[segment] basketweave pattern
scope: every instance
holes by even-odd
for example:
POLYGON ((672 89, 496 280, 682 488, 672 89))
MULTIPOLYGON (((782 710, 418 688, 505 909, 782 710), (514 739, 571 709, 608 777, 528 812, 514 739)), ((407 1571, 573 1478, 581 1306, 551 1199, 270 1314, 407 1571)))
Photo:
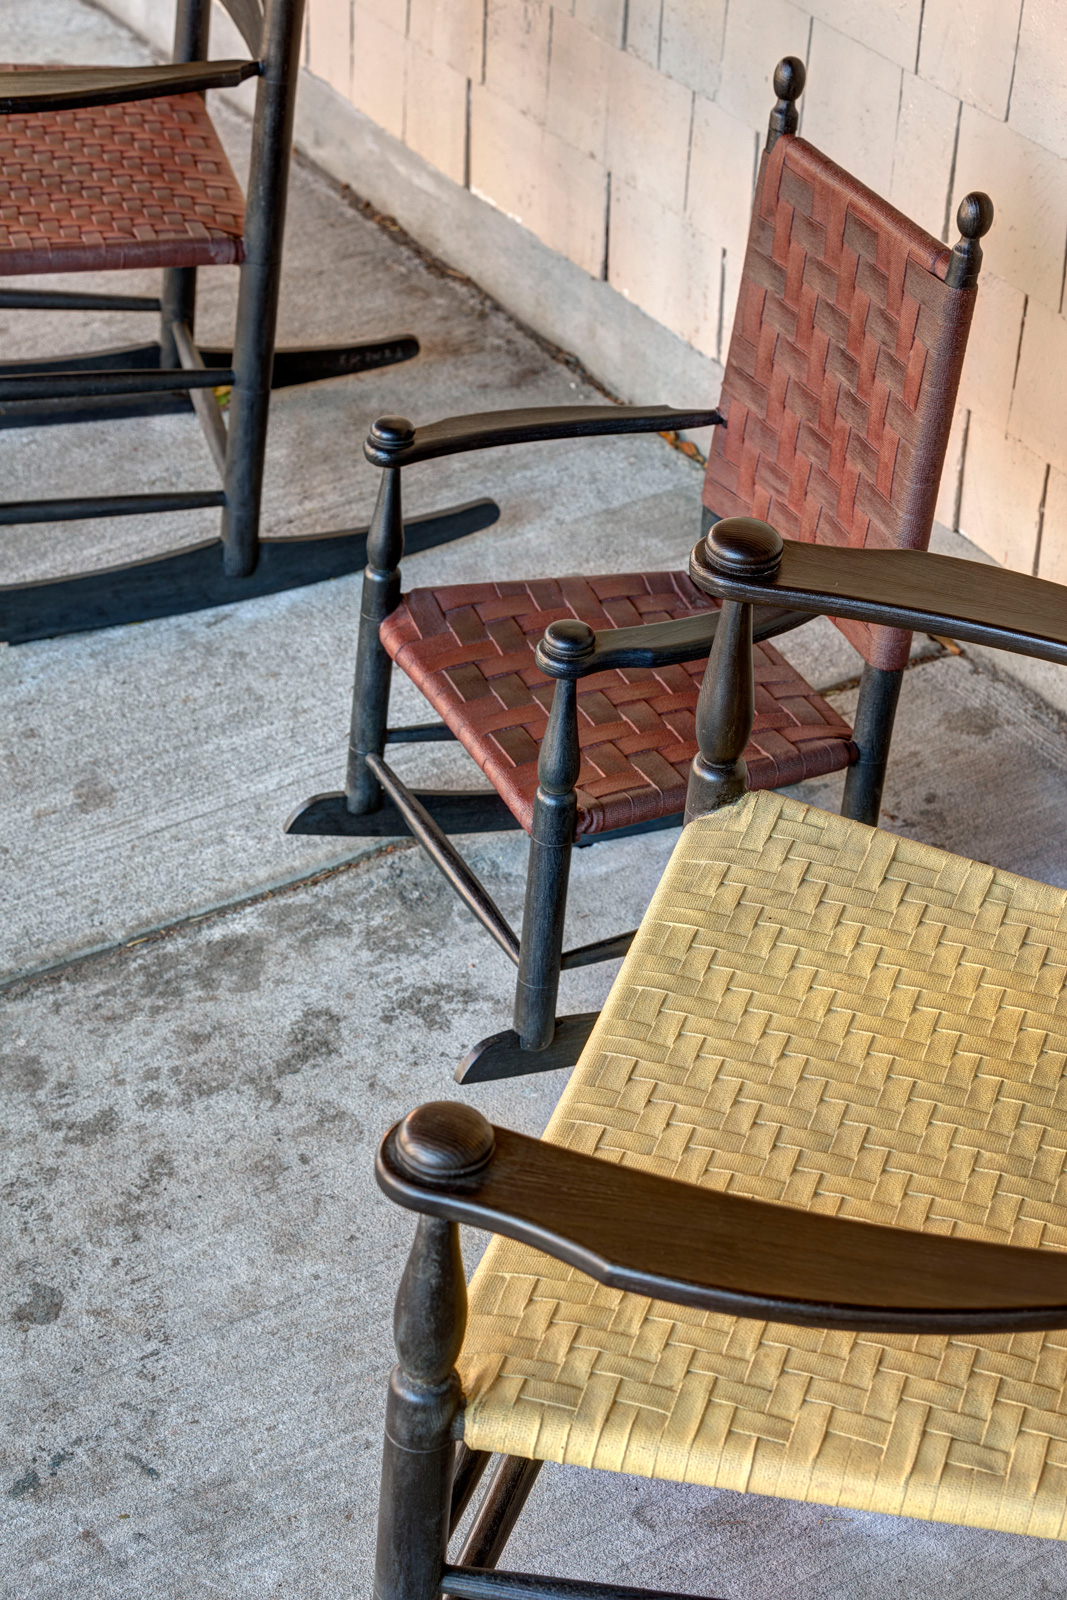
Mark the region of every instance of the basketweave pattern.
POLYGON ((101 107, 0 117, 0 275, 48 272, 235 263, 243 260, 244 203, 242 193, 200 95, 187 94, 101 107))
MULTIPOLYGON (((545 1137, 602 1158, 745 1196, 876 1222, 1036 1247, 1067 1249, 1067 893, 776 796, 755 793, 686 829, 545 1137)), ((948 1338, 822 1332, 699 1312, 607 1289, 529 1248, 494 1239, 475 1277, 461 1374, 468 1399, 464 1438, 473 1447, 830 1504, 1061 1538, 1067 1513, 1067 1332, 948 1338)))
MULTIPOLYGON (((545 732, 554 684, 537 669, 533 652, 551 621, 577 617, 602 630, 687 616, 715 607, 682 573, 649 573, 456 586, 412 591, 381 627, 382 643, 472 755, 524 828, 530 829, 537 782, 537 753, 545 732)), ((682 665, 604 672, 579 680, 577 697, 582 761, 577 790, 579 837, 682 812, 690 763, 696 751, 695 710, 706 658, 682 665)), ((756 717, 746 757, 753 786, 774 787, 843 768, 855 757, 849 727, 768 644, 755 646, 756 717)))
MULTIPOLYGON (((705 483, 704 503, 719 516, 752 515, 769 522, 786 538, 855 546, 925 548, 929 539, 975 294, 945 286, 950 251, 801 139, 783 137, 763 160, 719 409, 729 420, 713 436, 705 483)), ((906 663, 910 634, 843 620, 837 624, 872 665, 895 669, 906 663)))

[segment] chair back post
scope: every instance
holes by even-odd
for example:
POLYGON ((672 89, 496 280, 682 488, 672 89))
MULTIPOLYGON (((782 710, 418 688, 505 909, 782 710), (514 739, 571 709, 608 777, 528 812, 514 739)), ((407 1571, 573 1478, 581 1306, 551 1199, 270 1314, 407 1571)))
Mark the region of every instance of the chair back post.
POLYGON ((957 210, 957 223, 961 236, 953 248, 945 279, 950 288, 965 289, 977 288, 983 256, 980 240, 991 228, 994 218, 993 201, 982 191, 972 191, 963 198, 957 210))
POLYGON ((589 625, 573 619, 551 623, 537 651, 538 666, 557 676, 548 723, 538 756, 538 785, 534 802, 513 1026, 524 1050, 546 1049, 554 1038, 570 862, 577 819, 576 786, 580 769, 577 700, 577 673, 568 673, 595 652, 595 633, 589 625))
MULTIPOLYGON (((466 1322, 466 1289, 457 1224, 421 1214, 396 1301, 394 1331, 398 1362, 391 1376, 387 1404, 374 1590, 375 1600, 437 1600, 449 1534, 453 1469, 455 1458, 454 1427, 462 1406, 462 1390, 454 1365, 462 1345, 466 1322)), ((477 1171, 493 1156, 494 1134, 491 1125, 472 1107, 448 1102, 423 1105, 400 1125, 393 1148, 400 1172, 424 1183, 451 1183, 477 1171)))
MULTIPOLYGON (((749 789, 744 753, 755 720, 752 648, 752 604, 725 599, 701 687, 696 712, 697 753, 692 762, 687 788, 684 824, 740 799, 749 789)), ((715 574, 752 577, 772 576, 781 561, 782 541, 774 529, 756 519, 737 517, 717 522, 693 551, 689 570, 695 585, 712 594, 715 574)))
POLYGON ((782 134, 795 135, 799 126, 799 113, 795 103, 804 90, 806 79, 806 67, 799 58, 790 56, 782 59, 778 64, 773 75, 773 85, 778 99, 770 115, 765 150, 769 154, 782 134))
MULTIPOLYGON (((382 756, 385 749, 392 662, 380 639, 381 624, 399 604, 401 588, 400 566, 404 550, 400 467, 384 465, 374 514, 368 535, 366 564, 363 575, 346 781, 346 807, 350 814, 365 814, 380 808, 382 791, 379 781, 367 765, 367 756, 382 756)), ((409 446, 414 438, 413 425, 406 418, 386 417, 374 422, 365 450, 379 465, 409 446)))
POLYGON ((269 0, 265 8, 245 218, 245 259, 241 267, 233 362, 235 378, 230 401, 225 481, 226 502, 221 527, 224 571, 230 577, 250 576, 258 560, 258 533, 274 351, 276 321, 304 6, 304 0, 269 0))
MULTIPOLYGON (((173 322, 185 323, 191 335, 194 326, 196 297, 197 270, 194 266, 165 268, 162 276, 160 334, 160 367, 174 369, 182 364, 172 328, 173 322)), ((210 0, 177 0, 172 58, 175 63, 205 61, 208 55, 210 24, 210 0)))

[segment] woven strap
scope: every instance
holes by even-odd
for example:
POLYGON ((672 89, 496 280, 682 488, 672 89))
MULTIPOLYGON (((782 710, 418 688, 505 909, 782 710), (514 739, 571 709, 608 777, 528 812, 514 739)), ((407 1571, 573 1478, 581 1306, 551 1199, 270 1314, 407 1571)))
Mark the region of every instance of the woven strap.
MULTIPOLYGON (((465 746, 523 826, 530 828, 537 781, 537 758, 555 686, 536 669, 534 650, 550 622, 576 616, 598 630, 668 620, 707 610, 712 605, 682 573, 646 573, 413 590, 381 628, 382 643, 465 746)), ((579 837, 682 812, 689 767, 696 750, 695 711, 705 659, 671 667, 603 672, 578 681, 578 707, 582 764, 578 782, 579 837)), ((846 767, 855 756, 849 727, 769 644, 755 647, 756 719, 747 758, 754 787, 776 787, 846 767)))
MULTIPOLYGON (((705 482, 704 504, 718 516, 753 515, 768 521, 788 538, 855 546, 925 548, 928 543, 976 291, 948 289, 943 280, 950 252, 803 140, 784 136, 763 159, 719 409, 729 422, 715 431, 705 482)), ((908 633, 844 620, 837 625, 873 666, 898 669, 908 660, 908 633)))
MULTIPOLYGON (((686 828, 545 1137, 600 1158, 746 1196, 857 1219, 1040 1248, 1067 1249, 1067 893, 769 794, 756 794, 686 828)), ((475 1276, 461 1374, 469 1402, 464 1438, 473 1447, 804 1500, 1059 1538, 1067 1534, 1067 1331, 976 1337, 888 1336, 807 1330, 680 1308, 606 1288, 525 1246, 494 1240, 475 1276)))
POLYGON ((200 95, 190 94, 68 111, 12 115, 0 118, 0 275, 130 268, 235 263, 243 260, 244 203, 242 193, 200 95))

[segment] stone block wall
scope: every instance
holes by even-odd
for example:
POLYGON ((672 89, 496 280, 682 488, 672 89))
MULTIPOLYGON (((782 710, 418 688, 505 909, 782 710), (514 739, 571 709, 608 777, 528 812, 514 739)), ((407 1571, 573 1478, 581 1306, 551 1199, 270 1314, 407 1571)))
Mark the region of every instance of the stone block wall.
POLYGON ((1067 580, 1067 323, 1063 303, 1067 223, 1067 15, 1057 0, 707 0, 309 0, 308 69, 420 157, 716 363, 725 358, 773 64, 785 52, 802 56, 810 67, 801 132, 941 238, 954 238, 954 205, 971 186, 988 189, 997 208, 939 515, 1003 564, 1067 580))
MULTIPOLYGON (((297 136, 317 161, 400 220, 423 243, 472 276, 538 331, 576 354, 623 398, 690 403, 715 389, 729 340, 758 154, 773 96, 768 79, 778 58, 792 52, 809 63, 801 132, 939 237, 954 240, 954 206, 970 187, 988 190, 997 207, 938 514, 999 562, 1067 582, 1067 328, 1063 288, 1067 247, 1067 11, 1059 0, 586 0, 308 0, 306 63, 297 136)), ((107 0, 110 9, 141 26, 161 26, 169 0, 107 0)))

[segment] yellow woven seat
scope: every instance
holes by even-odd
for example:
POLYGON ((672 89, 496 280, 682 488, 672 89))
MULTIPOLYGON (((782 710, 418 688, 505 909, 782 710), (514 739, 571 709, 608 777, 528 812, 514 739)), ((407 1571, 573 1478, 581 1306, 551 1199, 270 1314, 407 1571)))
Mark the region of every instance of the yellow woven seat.
MULTIPOLYGON (((687 826, 604 1010, 544 1137, 596 1156, 738 1194, 885 1224, 1052 1249, 1067 1249, 1067 999, 1067 893, 766 793, 758 793, 687 826)), ((1060 1539, 1067 1514, 1067 1331, 974 1337, 908 1337, 809 1330, 700 1312, 608 1289, 528 1247, 495 1237, 474 1278, 460 1371, 467 1400, 463 1435, 470 1448, 1060 1539)))

